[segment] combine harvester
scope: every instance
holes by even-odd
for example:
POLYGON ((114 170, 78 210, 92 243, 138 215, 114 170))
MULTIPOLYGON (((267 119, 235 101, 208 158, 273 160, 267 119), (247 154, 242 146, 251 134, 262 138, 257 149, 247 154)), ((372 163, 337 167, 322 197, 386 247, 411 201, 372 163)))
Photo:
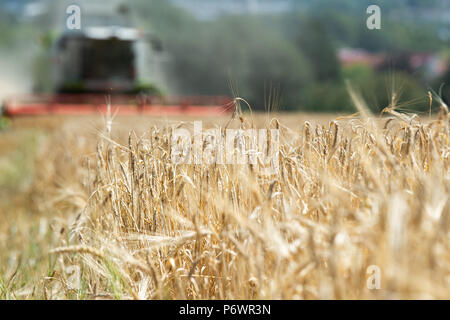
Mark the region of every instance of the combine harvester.
MULTIPOLYGON (((64 29, 51 43, 51 64, 48 71, 51 76, 51 93, 40 93, 38 89, 34 94, 9 97, 3 102, 3 114, 9 117, 32 115, 87 115, 107 112, 109 106, 120 115, 221 115, 233 112, 233 101, 227 97, 190 96, 184 97, 163 96, 154 83, 155 78, 161 78, 160 57, 162 50, 161 43, 155 38, 131 26, 128 6, 125 1, 116 0, 98 1, 80 1, 82 28, 75 30, 64 29)), ((67 17, 66 10, 69 2, 61 1, 49 1, 52 7, 49 14, 57 17, 56 25, 66 24, 59 17, 67 17)), ((40 88, 38 78, 36 87, 40 88)))

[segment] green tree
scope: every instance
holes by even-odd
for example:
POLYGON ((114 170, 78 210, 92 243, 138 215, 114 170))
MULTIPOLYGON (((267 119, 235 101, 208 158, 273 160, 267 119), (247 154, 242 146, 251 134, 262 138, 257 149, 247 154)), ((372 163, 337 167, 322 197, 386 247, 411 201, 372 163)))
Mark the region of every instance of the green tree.
POLYGON ((340 71, 335 49, 332 40, 324 23, 320 20, 316 18, 306 18, 301 20, 298 27, 299 31, 295 42, 299 48, 305 55, 310 63, 313 67, 314 77, 316 81, 340 81, 340 71))

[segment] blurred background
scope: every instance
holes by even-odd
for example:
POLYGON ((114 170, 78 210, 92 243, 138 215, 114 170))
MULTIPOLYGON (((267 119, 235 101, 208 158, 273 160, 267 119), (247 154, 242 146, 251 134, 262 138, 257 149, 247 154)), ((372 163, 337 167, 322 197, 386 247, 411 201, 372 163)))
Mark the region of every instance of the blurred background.
MULTIPOLYGON (((427 91, 432 90, 441 94, 448 104, 450 96, 450 0, 398 0, 394 1, 356 0, 159 0, 106 1, 16 0, 0 0, 0 98, 15 93, 44 93, 55 91, 55 77, 71 78, 71 70, 55 75, 55 48, 61 47, 61 34, 66 32, 66 6, 77 3, 81 8, 81 29, 96 26, 123 26, 137 28, 148 46, 145 55, 135 64, 140 78, 139 85, 155 93, 171 95, 236 95, 248 100, 253 109, 276 108, 289 111, 326 112, 352 112, 345 84, 347 79, 360 90, 374 112, 388 106, 393 95, 400 96, 400 110, 428 113, 427 91), (367 7, 373 3, 381 7, 381 30, 370 30, 366 27, 367 7)), ((130 57, 125 47, 115 52, 116 58, 93 63, 89 70, 96 70, 97 74, 122 70, 130 57)))

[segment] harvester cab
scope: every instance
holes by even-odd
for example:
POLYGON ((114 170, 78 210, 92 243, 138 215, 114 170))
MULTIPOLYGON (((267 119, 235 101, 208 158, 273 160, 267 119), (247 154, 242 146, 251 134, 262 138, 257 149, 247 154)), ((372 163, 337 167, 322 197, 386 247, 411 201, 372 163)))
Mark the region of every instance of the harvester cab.
POLYGON ((133 93, 139 90, 139 78, 137 72, 139 60, 144 53, 142 44, 143 38, 136 29, 123 27, 111 26, 107 27, 92 27, 84 29, 79 32, 65 32, 56 42, 53 51, 55 91, 59 93, 106 93, 110 92, 121 93, 133 93))

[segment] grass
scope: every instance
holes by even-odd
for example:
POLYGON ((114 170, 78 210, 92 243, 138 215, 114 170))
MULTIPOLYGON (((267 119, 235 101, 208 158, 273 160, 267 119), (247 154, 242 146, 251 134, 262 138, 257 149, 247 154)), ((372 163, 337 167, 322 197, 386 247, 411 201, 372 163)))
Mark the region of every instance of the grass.
MULTIPOLYGON (((238 114, 229 124, 235 128, 276 128, 280 130, 279 172, 265 176, 260 165, 176 165, 170 161, 171 129, 180 125, 191 129, 190 123, 171 121, 136 122, 117 119, 112 126, 96 126, 96 139, 90 130, 81 130, 77 121, 47 131, 33 152, 23 140, 6 158, 20 168, 33 158, 33 171, 13 169, 14 177, 2 174, 1 181, 27 180, 32 175, 29 185, 18 193, 19 202, 15 205, 1 203, 0 239, 7 247, 0 254, 0 298, 5 299, 366 299, 446 299, 450 298, 450 245, 449 114, 444 104, 437 118, 430 120, 399 113, 392 107, 383 111, 389 116, 382 118, 369 113, 356 94, 352 94, 360 114, 325 121, 312 118, 305 122, 298 117, 273 119, 267 116, 238 114), (375 265, 380 269, 380 290, 368 289, 368 267, 375 265)), ((230 119, 205 119, 204 127, 225 126, 230 119)))

